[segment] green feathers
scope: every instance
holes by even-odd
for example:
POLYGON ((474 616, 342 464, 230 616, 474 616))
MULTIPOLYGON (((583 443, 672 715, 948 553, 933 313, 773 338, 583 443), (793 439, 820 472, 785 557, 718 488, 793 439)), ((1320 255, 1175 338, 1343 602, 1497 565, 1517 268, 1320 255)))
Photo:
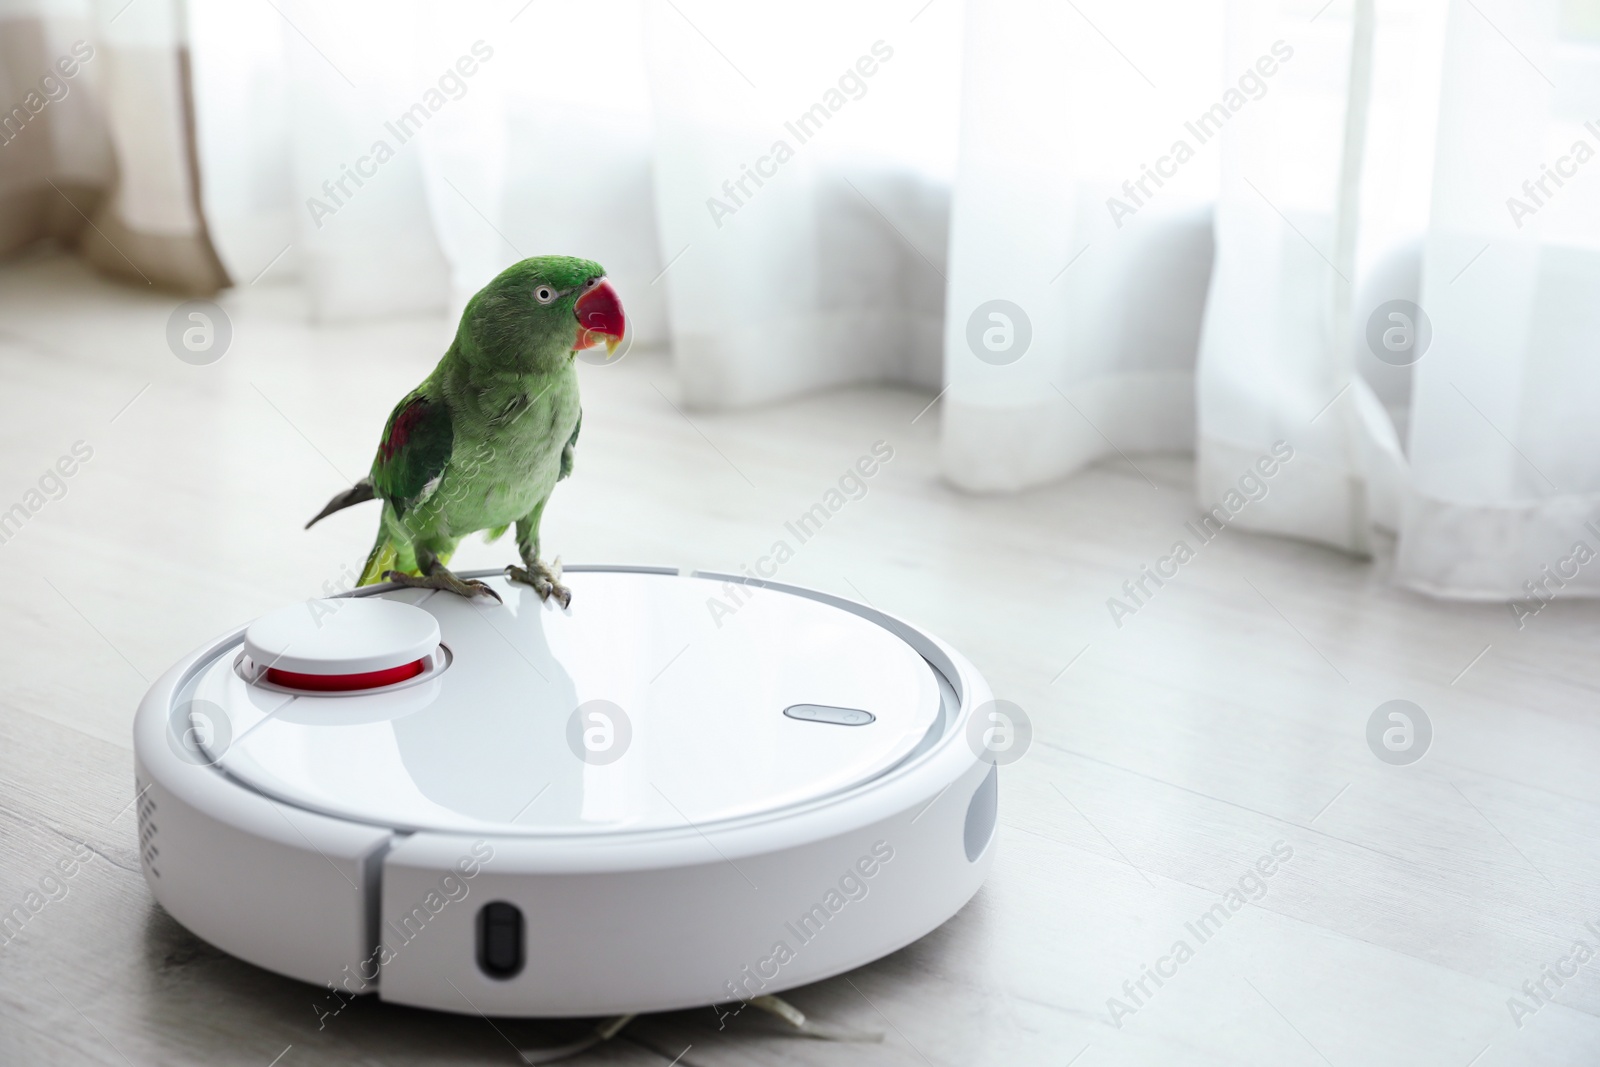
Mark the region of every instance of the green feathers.
POLYGON ((401 402, 390 415, 371 470, 371 480, 378 496, 391 503, 398 514, 402 514, 429 492, 430 487, 443 473, 452 456, 454 436, 453 422, 447 404, 428 395, 426 383, 401 402))
POLYGON ((551 371, 570 359, 576 332, 575 306, 591 279, 604 278, 604 270, 598 263, 569 257, 546 256, 527 259, 509 267, 467 303, 453 349, 460 362, 503 369, 513 366, 524 370, 551 371))
POLYGON ((385 426, 369 475, 372 494, 384 501, 380 531, 360 583, 380 582, 387 571, 424 575, 448 558, 462 537, 485 530, 492 541, 515 522, 525 563, 537 561, 539 518, 556 482, 572 473, 581 419, 574 351, 581 346, 622 338, 622 311, 597 262, 567 257, 534 257, 509 267, 468 302, 453 342, 429 377, 395 407, 385 426))

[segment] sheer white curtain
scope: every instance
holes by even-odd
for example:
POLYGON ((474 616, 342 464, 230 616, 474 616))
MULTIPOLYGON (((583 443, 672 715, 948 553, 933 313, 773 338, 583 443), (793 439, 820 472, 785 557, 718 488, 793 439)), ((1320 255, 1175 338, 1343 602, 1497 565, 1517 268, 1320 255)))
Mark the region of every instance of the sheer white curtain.
POLYGON ((1437 177, 1423 258, 1421 303, 1433 321, 1433 347, 1417 365, 1410 445, 1413 479, 1400 545, 1398 578, 1421 589, 1446 595, 1524 599, 1528 610, 1553 596, 1600 593, 1600 564, 1586 562, 1600 551, 1600 536, 1588 525, 1600 510, 1600 364, 1600 80, 1600 13, 1593 5, 1544 0, 1456 2, 1450 9, 1439 120, 1437 177))
POLYGON ((505 4, 453 7, 417 2, 386 3, 238 5, 220 0, 192 0, 197 89, 208 206, 220 253, 246 281, 269 265, 278 277, 300 276, 319 318, 330 319, 458 309, 495 272, 523 256, 562 250, 600 260, 624 289, 638 342, 665 340, 664 302, 650 282, 661 268, 651 194, 651 137, 641 14, 636 0, 599 0, 581 5, 505 4))
MULTIPOLYGON (((1441 596, 1509 600, 1600 591, 1600 570, 1582 564, 1600 550, 1600 536, 1584 527, 1600 502, 1600 431, 1590 413, 1600 398, 1600 367, 1593 358, 1600 322, 1591 294, 1600 278, 1600 215, 1582 162, 1600 150, 1600 131, 1583 125, 1600 115, 1600 21, 1589 8, 1554 0, 1523 3, 1360 0, 1342 13, 1335 4, 1308 34, 1270 125, 1239 125, 1229 132, 1217 218, 1218 255, 1201 350, 1198 453, 1200 498, 1212 502, 1277 437, 1292 442, 1297 452, 1268 497, 1236 517, 1241 526, 1298 536, 1364 554, 1375 526, 1399 530, 1396 581, 1441 596), (1416 347, 1379 361, 1385 332, 1396 329, 1416 347)), ((1243 56, 1249 36, 1290 35, 1302 13, 1295 4, 1240 0, 1230 17, 1231 52, 1243 56)))
POLYGON ((835 0, 774 11, 718 0, 599 0, 581 5, 500 4, 458 9, 420 3, 234 5, 218 0, 191 0, 208 205, 220 251, 237 276, 249 280, 270 263, 281 278, 299 272, 319 317, 331 319, 460 307, 495 272, 524 255, 561 251, 604 262, 626 300, 637 344, 671 340, 686 399, 696 405, 753 403, 842 382, 900 379, 937 389, 949 176, 954 154, 958 9, 874 8, 835 0), (401 121, 419 102, 427 111, 419 132, 401 121), (375 163, 379 141, 393 156, 375 163))
MULTIPOLYGON (((957 483, 986 491, 1035 485, 1117 452, 1198 450, 1199 498, 1209 507, 1280 438, 1299 450, 1297 462, 1239 522, 1361 551, 1367 546, 1369 465, 1393 524, 1396 449, 1365 444, 1394 440, 1389 415, 1355 368, 1380 376, 1387 367, 1358 364, 1349 326, 1356 288, 1371 275, 1378 290, 1406 289, 1405 248, 1421 236, 1430 168, 1427 48, 1437 46, 1415 4, 1392 3, 1377 44, 1371 5, 1260 2, 1045 5, 1012 0, 970 9, 961 172, 955 198, 951 302, 947 325, 946 469, 957 483), (1032 327, 1029 349, 1019 356, 974 351, 972 317, 1006 295, 1032 327), (1358 206, 1368 188, 1380 206, 1364 230, 1358 206), (1325 410, 1354 380, 1360 397, 1325 410), (1358 411, 1377 403, 1377 421, 1364 431, 1358 411), (1404 50, 1422 45, 1407 71, 1404 50)), ((1384 395, 1404 414, 1406 380, 1380 379, 1384 395)))
POLYGON ((1600 212, 1588 163, 1600 147, 1600 18, 1588 6, 1554 0, 1333 0, 1231 0, 1225 8, 1173 3, 1047 5, 1003 0, 969 8, 960 166, 954 193, 946 349, 945 471, 959 486, 1004 491, 1046 482, 1111 453, 1196 449, 1198 504, 1216 506, 1279 440, 1294 450, 1259 500, 1232 495, 1230 523, 1368 554, 1375 528, 1400 532, 1396 580, 1439 595, 1503 599, 1600 591, 1600 534, 1584 526, 1600 502, 1600 427, 1590 413, 1600 401, 1600 312, 1595 311, 1600 212))
POLYGON ((1279 439, 1296 451, 1265 497, 1235 516, 1241 526, 1320 541, 1354 553, 1368 553, 1374 527, 1395 528, 1408 477, 1397 427, 1405 427, 1411 353, 1398 353, 1383 363, 1374 353, 1369 325, 1377 316, 1379 338, 1402 321, 1389 317, 1398 300, 1408 321, 1416 318, 1415 248, 1427 223, 1443 6, 1438 0, 1359 0, 1341 10, 1337 3, 1310 23, 1297 5, 1241 0, 1230 11, 1230 53, 1237 67, 1263 39, 1283 40, 1296 51, 1257 121, 1231 127, 1224 139, 1224 174, 1217 221, 1219 252, 1201 351, 1198 481, 1201 500, 1219 499, 1279 439))
MULTIPOLYGON (((627 301, 638 343, 671 345, 684 399, 698 406, 752 405, 842 383, 893 380, 940 391, 944 473, 971 491, 1013 491, 1055 480, 1109 455, 1195 450, 1199 505, 1226 504, 1230 523, 1367 554, 1377 528, 1399 532, 1396 580, 1439 595, 1500 599, 1600 591, 1600 528, 1585 526, 1600 504, 1600 310, 1600 14, 1575 0, 1008 0, 749 7, 726 0, 599 0, 578 6, 511 0, 451 9, 421 0, 236 4, 222 0, 149 0, 122 15, 72 0, 35 0, 1 53, 0 83, 21 87, 62 26, 80 20, 109 61, 58 116, 61 130, 105 113, 123 184, 106 217, 178 235, 179 267, 216 251, 235 283, 299 278, 319 319, 457 310, 494 272, 523 255, 566 250, 605 262, 627 301), (1294 451, 1256 500, 1230 492, 1282 440, 1294 451)), ((41 158, 0 153, 0 198, 37 203, 41 158)), ((11 209, 0 234, 41 229, 11 209)))
POLYGON ((959 7, 856 3, 834 0, 774 8, 720 0, 689 4, 650 3, 647 35, 656 123, 655 181, 662 249, 672 267, 665 276, 675 359, 688 401, 698 405, 755 403, 821 387, 887 378, 938 388, 950 173, 955 152, 959 7))
POLYGON ((1188 451, 1194 446, 1194 353, 1212 255, 1210 206, 1217 189, 1218 149, 1185 129, 1217 99, 1222 78, 1223 4, 1209 0, 1172 0, 1135 4, 1094 0, 1065 5, 1046 0, 994 0, 968 6, 959 169, 953 203, 949 298, 945 326, 944 469, 955 484, 978 491, 1016 490, 1060 477, 1117 451, 1188 451))

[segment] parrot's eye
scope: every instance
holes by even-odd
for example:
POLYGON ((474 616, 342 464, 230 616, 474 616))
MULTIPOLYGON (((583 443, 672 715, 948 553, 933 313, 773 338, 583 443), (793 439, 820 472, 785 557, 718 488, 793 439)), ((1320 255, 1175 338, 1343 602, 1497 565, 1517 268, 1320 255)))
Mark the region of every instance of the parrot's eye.
POLYGON ((547 286, 540 286, 535 289, 534 294, 537 301, 541 304, 549 304, 555 297, 555 291, 547 286))
POLYGON ((598 276, 590 279, 584 284, 586 289, 592 288, 598 283, 599 279, 598 276))

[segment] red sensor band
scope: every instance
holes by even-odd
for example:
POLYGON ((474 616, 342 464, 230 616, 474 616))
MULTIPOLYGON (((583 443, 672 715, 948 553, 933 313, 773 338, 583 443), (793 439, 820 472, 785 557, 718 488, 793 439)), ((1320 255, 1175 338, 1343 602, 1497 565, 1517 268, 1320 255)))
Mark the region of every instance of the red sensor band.
POLYGON ((289 688, 313 691, 349 691, 378 688, 409 679, 424 672, 427 659, 420 659, 404 665, 371 672, 327 675, 311 674, 268 668, 265 676, 267 681, 289 688))

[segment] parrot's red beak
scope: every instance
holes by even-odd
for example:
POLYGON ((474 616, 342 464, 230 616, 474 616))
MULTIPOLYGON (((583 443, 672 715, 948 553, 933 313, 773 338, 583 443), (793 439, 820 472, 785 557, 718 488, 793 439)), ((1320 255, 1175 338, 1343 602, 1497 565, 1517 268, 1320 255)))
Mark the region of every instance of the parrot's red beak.
POLYGON ((578 327, 574 350, 583 350, 604 341, 609 355, 622 340, 626 327, 626 320, 617 294, 607 281, 603 280, 584 293, 576 302, 575 311, 578 327))

